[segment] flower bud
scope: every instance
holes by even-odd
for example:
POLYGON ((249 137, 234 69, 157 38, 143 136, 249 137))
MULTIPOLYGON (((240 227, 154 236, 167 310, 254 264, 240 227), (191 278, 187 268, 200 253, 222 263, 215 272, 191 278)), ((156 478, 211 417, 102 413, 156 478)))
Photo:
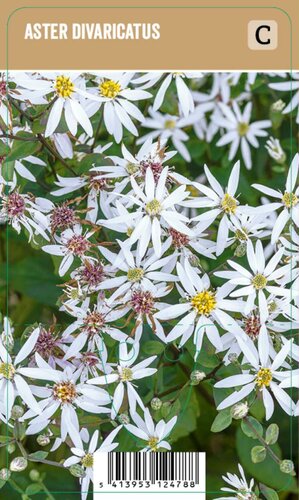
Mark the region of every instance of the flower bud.
POLYGON ((9 480, 9 479, 11 475, 11 474, 10 470, 6 468, 2 468, 0 471, 0 480, 5 481, 9 480))
POLYGON ((200 260, 196 255, 192 254, 191 253, 188 257, 189 263, 190 263, 192 267, 198 267, 200 264, 200 260))
POLYGON ((81 478, 85 477, 85 471, 83 467, 79 464, 74 464, 70 466, 69 469, 70 472, 74 477, 81 478))
POLYGON ((158 398, 156 397, 151 400, 151 408, 154 410, 159 410, 162 406, 162 401, 158 398))
POLYGON ((41 446, 47 446, 50 442, 50 437, 46 435, 38 435, 36 439, 38 444, 41 446))
POLYGON ((190 377, 191 385, 198 385, 206 376, 206 374, 205 373, 198 370, 195 370, 191 372, 190 377))
POLYGON ((6 446, 8 447, 6 448, 8 453, 10 454, 14 453, 14 452, 16 448, 15 444, 14 443, 10 443, 6 446))
POLYGON ((233 364, 237 364, 238 362, 238 355, 235 353, 230 353, 228 356, 228 358, 229 362, 233 364))
POLYGON ((294 464, 291 460, 285 459, 280 464, 280 468, 281 472, 288 474, 291 474, 294 470, 294 464))
POLYGON ((246 253, 247 248, 247 244, 245 243, 240 243, 236 248, 234 252, 234 256, 239 257, 243 257, 246 253))
POLYGON ((22 417, 24 413, 24 409, 20 406, 18 405, 14 405, 11 412, 12 418, 17 419, 21 418, 22 417))
POLYGON ((124 413, 119 415, 118 419, 121 424, 126 425, 130 423, 130 419, 128 415, 124 413))
POLYGON ((233 406, 231 410, 231 416, 236 420, 244 418, 246 416, 247 416, 249 409, 248 403, 246 402, 244 403, 238 403, 233 406))
POLYGON ((279 140, 272 137, 270 137, 270 139, 266 142, 266 146, 265 146, 268 152, 270 157, 276 160, 278 164, 282 164, 284 163, 286 159, 286 155, 281 146, 279 140))
POLYGON ((10 470, 14 472, 20 472, 26 469, 28 465, 28 462, 26 458, 19 456, 21 457, 15 457, 10 464, 10 470))
POLYGON ((273 103, 272 108, 273 111, 277 111, 281 112, 284 109, 285 105, 284 101, 281 99, 277 100, 277 101, 273 103))
POLYGON ((37 469, 33 469, 29 472, 29 476, 32 481, 38 482, 40 479, 40 474, 37 469))

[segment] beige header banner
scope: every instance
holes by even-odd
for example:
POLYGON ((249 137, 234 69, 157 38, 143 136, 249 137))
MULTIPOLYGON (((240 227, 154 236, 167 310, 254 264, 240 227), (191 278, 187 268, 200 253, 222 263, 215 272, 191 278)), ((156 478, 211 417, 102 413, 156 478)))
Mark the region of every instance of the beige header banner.
POLYGON ((257 69, 270 70, 299 69, 299 5, 297 0, 276 0, 276 6, 270 0, 225 1, 219 0, 215 5, 209 0, 195 2, 190 0, 184 7, 183 2, 164 0, 163 4, 149 0, 146 6, 139 2, 130 1, 126 7, 123 0, 116 3, 110 0, 108 8, 107 2, 89 0, 88 5, 83 6, 84 0, 64 0, 63 5, 61 1, 47 0, 47 5, 41 5, 42 0, 23 1, 19 0, 2 0, 1 13, 1 25, 2 47, 6 46, 6 53, 1 51, 1 67, 16 70, 34 69, 137 70, 190 70, 194 69, 213 70, 252 70, 257 69))

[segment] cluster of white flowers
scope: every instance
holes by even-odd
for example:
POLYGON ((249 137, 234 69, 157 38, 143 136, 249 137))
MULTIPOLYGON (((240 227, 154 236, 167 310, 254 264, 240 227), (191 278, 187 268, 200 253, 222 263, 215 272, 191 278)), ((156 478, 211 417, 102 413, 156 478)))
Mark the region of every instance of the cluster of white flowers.
MULTIPOLYGON (((257 183, 251 186, 275 202, 262 198, 259 207, 240 203, 239 173, 252 167, 250 147, 259 148, 259 138, 268 136, 271 120, 251 121, 250 89, 254 78, 246 82, 246 92, 233 100, 230 90, 238 75, 215 74, 210 95, 199 91, 205 74, 153 74, 113 73, 95 74, 12 74, 8 94, 0 103, 9 110, 10 100, 16 99, 26 120, 26 107, 46 105, 45 140, 49 137, 60 158, 73 158, 73 145, 82 144, 103 155, 103 160, 81 175, 58 175, 51 193, 52 201, 44 196, 35 196, 19 187, 16 174, 33 183, 32 164, 44 169, 44 162, 32 156, 16 161, 10 180, 1 174, 2 204, 0 218, 19 233, 22 229, 33 244, 54 257, 60 277, 66 281, 59 309, 70 316, 69 324, 59 333, 44 325, 36 325, 17 354, 13 355, 4 337, 0 345, 0 414, 3 421, 10 421, 15 398, 27 407, 20 420, 26 423, 26 435, 38 434, 59 421, 60 430, 53 451, 63 442, 70 443, 72 456, 65 461, 65 467, 80 463, 86 472, 82 482, 82 496, 86 499, 95 450, 110 451, 118 445, 113 441, 120 430, 138 438, 144 451, 171 449, 167 438, 177 422, 177 416, 155 422, 139 389, 139 380, 153 376, 158 370, 157 356, 144 357, 141 347, 146 343, 149 328, 160 342, 180 348, 188 343, 196 361, 206 341, 210 342, 225 366, 232 365, 234 375, 217 380, 215 388, 232 388, 217 407, 221 410, 241 402, 263 400, 267 420, 274 412, 274 399, 288 415, 299 415, 299 404, 292 400, 287 389, 299 379, 292 376, 292 361, 299 361, 299 347, 287 334, 298 325, 298 304, 299 189, 298 182, 299 154, 291 158, 283 192, 257 183), (173 170, 172 159, 178 151, 186 161, 190 161, 187 130, 192 127, 199 138, 209 142, 219 132, 218 148, 229 145, 229 161, 235 158, 227 184, 223 186, 208 166, 203 166, 204 175, 194 181, 173 170), (94 149, 96 137, 91 120, 97 114, 113 142, 121 143, 125 130, 137 137, 141 126, 152 130, 137 139, 138 153, 122 142, 120 156, 102 154, 111 144, 94 149), (90 439, 78 416, 81 412, 103 416, 115 427, 98 448, 98 430, 90 439), (161 109, 173 80, 178 98, 178 115, 164 114, 161 109), (217 257, 222 264, 207 274, 201 260, 213 263, 217 257), (160 86, 151 108, 151 88, 160 86), (76 138, 78 126, 86 133, 76 138), (138 101, 147 101, 140 110, 138 101), (189 78, 195 89, 186 84, 189 78), (177 150, 168 150, 169 143, 177 150)), ((243 490, 250 490, 241 469, 242 480, 229 477, 228 483, 243 490)), ((279 144, 268 141, 268 151, 284 154, 279 144)), ((9 112, 6 121, 10 135, 17 135, 9 112)), ((289 83, 270 84, 278 90, 286 90, 289 83)), ((5 330, 7 340, 10 326, 6 319, 5 330)))

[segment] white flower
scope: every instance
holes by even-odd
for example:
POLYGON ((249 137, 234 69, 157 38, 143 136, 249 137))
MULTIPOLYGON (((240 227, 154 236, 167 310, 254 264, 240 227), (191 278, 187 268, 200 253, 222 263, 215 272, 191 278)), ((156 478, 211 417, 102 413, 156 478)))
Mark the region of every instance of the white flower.
POLYGON ((41 413, 41 409, 33 394, 32 386, 29 386, 23 377, 31 376, 27 373, 28 368, 22 368, 20 365, 31 353, 37 341, 39 333, 39 328, 36 328, 31 334, 16 356, 14 361, 4 346, 2 341, 0 339, 0 402, 4 415, 9 419, 11 415, 11 411, 16 397, 19 396, 35 415, 41 413))
POLYGON ((291 76, 291 80, 287 81, 273 83, 269 84, 269 87, 275 90, 281 91, 285 91, 289 94, 292 93, 292 97, 289 103, 283 110, 283 114, 289 113, 293 111, 298 107, 297 113, 296 122, 299 123, 299 73, 292 72, 291 76))
POLYGON ((99 452, 106 453, 113 451, 119 444, 113 442, 114 439, 122 427, 123 426, 118 426, 105 438, 99 448, 97 448, 99 433, 97 429, 90 438, 88 430, 84 428, 80 431, 80 436, 82 439, 81 446, 72 447, 70 451, 74 454, 63 462, 64 467, 69 467, 75 464, 81 464, 85 471, 85 476, 80 480, 81 486, 81 500, 85 500, 87 498, 90 481, 93 481, 93 472, 94 454, 99 452), (85 442, 86 443, 90 442, 86 450, 85 442))
POLYGON ((137 144, 143 144, 149 137, 153 140, 160 138, 162 142, 167 142, 170 138, 175 148, 187 162, 191 162, 191 157, 184 143, 189 138, 187 134, 183 129, 185 127, 194 123, 197 120, 191 115, 187 117, 181 117, 168 114, 163 114, 150 108, 149 107, 148 113, 150 117, 146 118, 141 125, 146 128, 155 129, 137 140, 137 144))
POLYGON ((269 221, 262 214, 259 216, 255 216, 244 214, 240 214, 238 218, 234 215, 231 215, 230 231, 233 233, 233 236, 227 239, 227 247, 234 242, 237 242, 242 245, 246 247, 249 240, 253 240, 255 238, 263 238, 271 234, 271 230, 269 226, 269 221))
POLYGON ((242 467, 239 463, 238 466, 239 472, 241 477, 239 477, 235 474, 227 473, 227 476, 222 476, 222 479, 231 487, 222 487, 221 490, 230 494, 229 496, 219 497, 214 500, 258 500, 254 492, 254 479, 251 479, 249 483, 247 481, 242 467))
POLYGON ((93 351, 97 348, 100 353, 103 348, 103 340, 102 335, 105 333, 117 341, 124 341, 128 335, 122 332, 111 324, 124 315, 126 312, 125 308, 114 309, 102 301, 100 294, 96 304, 92 306, 90 299, 86 299, 83 303, 81 307, 70 306, 64 310, 78 319, 69 325, 63 333, 63 337, 67 337, 77 330, 79 330, 79 334, 75 338, 71 338, 71 344, 64 357, 65 360, 77 355, 83 348, 87 344, 88 351, 93 351))
POLYGON ((231 301, 224 298, 230 293, 233 288, 225 285, 215 290, 211 289, 209 277, 205 274, 201 279, 186 259, 184 267, 178 262, 177 265, 177 271, 181 284, 184 289, 179 288, 180 295, 185 298, 185 302, 169 306, 164 308, 154 315, 155 318, 163 320, 170 320, 178 317, 184 315, 184 316, 171 331, 167 338, 167 342, 170 342, 181 336, 180 347, 184 344, 194 332, 194 342, 196 346, 196 356, 202 345, 204 335, 206 332, 207 337, 217 350, 222 350, 222 342, 218 331, 217 324, 229 331, 234 330, 244 335, 241 329, 235 320, 224 311, 243 311, 243 302, 237 300, 231 301))
POLYGON ((39 404, 41 412, 36 418, 31 410, 27 411, 22 418, 22 420, 31 419, 26 432, 29 435, 38 433, 43 429, 48 426, 55 414, 59 409, 61 422, 60 428, 62 442, 69 435, 75 445, 80 446, 81 440, 79 432, 79 420, 76 411, 79 408, 85 411, 96 414, 110 413, 110 409, 104 406, 110 403, 110 395, 103 389, 88 386, 83 383, 78 383, 80 372, 74 370, 74 368, 66 367, 63 371, 55 370, 36 353, 35 358, 38 368, 25 368, 27 376, 53 382, 52 386, 34 388, 32 391, 42 398, 39 404))
POLYGON ((242 374, 233 375, 215 384, 215 388, 227 388, 244 386, 241 389, 234 392, 223 400, 218 406, 216 410, 221 410, 231 406, 245 398, 252 392, 259 391, 261 392, 266 413, 266 420, 270 419, 274 411, 274 404, 272 396, 274 397, 285 412, 289 415, 293 415, 294 411, 295 405, 289 395, 280 387, 279 383, 286 378, 290 376, 290 370, 279 370, 282 366, 286 358, 290 354, 292 347, 292 340, 285 343, 272 362, 269 353, 269 345, 267 336, 264 329, 259 336, 258 341, 258 351, 250 338, 245 342, 240 338, 239 344, 244 355, 250 365, 250 369, 242 370, 242 374))
MULTIPOLYGON (((55 73, 46 73, 35 79, 26 77, 18 76, 16 82, 18 86, 35 92, 41 96, 46 96, 53 93, 52 100, 45 133, 45 137, 51 136, 56 130, 63 114, 67 125, 73 136, 77 134, 78 122, 89 136, 93 136, 93 131, 92 126, 85 110, 86 104, 86 98, 90 97, 85 88, 85 80, 77 73, 63 73, 57 72, 55 73)), ((30 94, 28 97, 30 101, 30 94)))
POLYGON ((229 295, 232 297, 238 297, 247 296, 247 302, 244 309, 244 313, 247 314, 254 309, 256 299, 258 299, 258 304, 262 323, 268 318, 269 311, 266 292, 275 296, 291 297, 289 290, 276 285, 278 279, 285 275, 289 270, 290 263, 277 269, 277 267, 284 253, 284 248, 279 249, 266 265, 262 242, 258 240, 254 249, 252 242, 249 240, 247 244, 247 258, 251 271, 250 271, 234 261, 228 260, 228 264, 233 268, 233 271, 223 271, 215 272, 215 276, 228 279, 233 286, 239 285, 243 288, 234 291, 229 295))
POLYGON ((128 196, 139 208, 133 212, 129 213, 124 206, 117 202, 116 205, 120 215, 109 220, 101 220, 97 223, 112 228, 117 224, 125 222, 133 222, 134 228, 129 240, 131 246, 138 241, 137 251, 141 259, 144 256, 151 240, 152 242, 155 254, 159 259, 162 249, 161 244, 162 228, 171 226, 185 234, 192 235, 192 231, 187 227, 188 219, 184 216, 175 210, 175 205, 180 205, 182 201, 187 197, 189 193, 184 186, 180 186, 169 195, 165 186, 169 169, 165 167, 162 172, 157 183, 155 182, 153 173, 151 169, 147 169, 146 174, 144 190, 139 187, 134 178, 131 178, 131 184, 133 188, 135 196, 128 196))
POLYGON ((135 425, 129 424, 125 425, 125 428, 132 434, 142 440, 146 442, 145 447, 140 451, 147 452, 152 452, 157 451, 161 448, 164 448, 170 451, 171 447, 169 443, 164 439, 168 437, 177 421, 177 416, 173 417, 169 422, 165 423, 165 421, 161 420, 155 425, 153 420, 147 407, 144 412, 144 420, 136 413, 131 415, 133 422, 134 420, 135 425))
POLYGON ((18 189, 15 189, 15 184, 5 183, 0 177, 0 192, 2 204, 0 211, 0 222, 8 222, 19 234, 22 226, 27 230, 29 237, 29 241, 34 240, 34 234, 41 234, 47 241, 49 238, 45 231, 47 229, 48 223, 47 218, 41 212, 32 195, 19 193, 18 189), (8 185, 10 190, 6 193, 8 185))
MULTIPOLYGON (((156 183, 163 170, 163 164, 175 155, 177 151, 166 152, 164 146, 159 142, 153 143, 150 137, 142 145, 137 154, 132 155, 123 143, 121 147, 123 157, 115 156, 108 156, 107 160, 113 161, 114 165, 106 165, 93 167, 90 172, 96 172, 95 180, 106 179, 121 179, 115 186, 114 191, 122 192, 129 182, 132 176, 139 181, 144 181, 146 171, 149 167, 153 172, 156 183)), ((171 171, 169 171, 169 176, 178 181, 182 179, 181 175, 171 171)))
MULTIPOLYGON (((195 103, 198 103, 194 112, 194 116, 198 115, 198 121, 194 123, 194 130, 196 134, 200 139, 205 139, 209 144, 221 127, 217 120, 223 118, 223 114, 219 105, 221 102, 228 105, 231 98, 231 86, 236 83, 232 81, 232 74, 226 73, 212 73, 212 86, 210 92, 206 93, 199 91, 193 91, 192 93, 195 103), (207 118, 203 117, 206 112, 211 112, 211 115, 207 118)), ((243 93, 234 99, 238 102, 247 98, 247 94, 243 93)), ((235 77, 239 75, 234 74, 235 77)))
POLYGON ((231 143, 229 154, 229 160, 232 160, 235 156, 240 145, 241 147, 241 151, 244 162, 247 169, 251 169, 252 165, 250 145, 257 149, 259 145, 257 137, 264 137, 269 134, 263 128, 268 128, 272 125, 270 120, 263 120, 250 123, 250 120, 252 108, 252 104, 250 101, 245 107, 243 113, 241 111, 237 103, 233 100, 232 109, 227 105, 219 102, 219 105, 223 113, 223 118, 217 118, 218 125, 225 128, 226 132, 217 143, 217 146, 223 146, 231 143))
POLYGON ((271 239, 271 243, 274 244, 278 239, 285 226, 288 222, 291 219, 298 228, 299 226, 299 187, 297 183, 298 182, 299 160, 299 153, 295 154, 288 172, 284 193, 269 187, 258 184, 253 184, 252 186, 267 195, 278 199, 279 201, 265 205, 261 208, 254 208, 255 214, 260 212, 265 213, 273 212, 283 207, 283 209, 278 216, 273 228, 271 239))
POLYGON ((107 129, 108 133, 114 136, 116 142, 118 143, 122 140, 123 132, 123 127, 127 129, 133 136, 138 136, 138 131, 132 120, 135 119, 140 122, 143 122, 144 116, 136 105, 132 101, 134 102, 152 97, 150 93, 143 90, 128 88, 135 73, 125 72, 113 72, 109 73, 101 73, 97 79, 98 89, 93 88, 90 92, 95 102, 89 105, 89 112, 93 115, 102 104, 103 110, 104 122, 107 129))
POLYGON ((158 260, 155 254, 152 250, 146 257, 142 259, 119 241, 122 251, 117 255, 113 253, 105 247, 99 247, 100 251, 117 271, 121 271, 121 274, 110 279, 107 279, 100 284, 98 289, 104 290, 115 289, 108 302, 114 301, 119 297, 126 294, 129 290, 146 286, 150 289, 152 282, 177 281, 176 277, 169 273, 158 270, 165 266, 172 259, 171 255, 158 260))
POLYGON ((201 79, 204 73, 198 72, 174 72, 166 74, 157 72, 149 72, 151 73, 146 73, 133 81, 134 84, 144 84, 141 88, 150 88, 158 82, 161 78, 165 76, 156 95, 153 106, 154 111, 157 111, 163 103, 167 91, 173 79, 175 82, 179 102, 184 116, 188 116, 194 109, 194 103, 192 94, 188 87, 184 81, 186 79, 201 79))
POLYGON ((192 222, 199 222, 199 227, 208 228, 220 214, 221 218, 218 229, 216 247, 216 256, 220 255, 223 251, 227 243, 232 216, 239 218, 246 207, 239 206, 239 202, 235 196, 239 181, 240 167, 240 163, 238 160, 235 164, 231 172, 227 186, 225 191, 215 177, 211 173, 206 164, 204 167, 205 173, 211 187, 209 187, 197 182, 193 182, 194 186, 206 196, 200 197, 185 201, 182 204, 189 207, 210 208, 211 209, 193 218, 192 222))
POLYGON ((81 225, 77 224, 71 229, 66 229, 60 236, 56 236, 58 244, 47 245, 43 246, 42 250, 50 254, 58 256, 64 256, 59 267, 59 275, 62 276, 68 271, 71 266, 76 256, 82 259, 90 248, 91 244, 88 238, 95 232, 93 231, 87 232, 85 235, 81 233, 83 230, 81 225))
POLYGON ((269 137, 271 138, 267 141, 265 146, 270 156, 274 159, 279 163, 284 163, 286 159, 286 155, 281 146, 279 139, 271 137, 269 137))
POLYGON ((138 356, 140 347, 138 341, 131 345, 131 349, 128 353, 128 347, 126 342, 121 342, 119 346, 119 360, 115 372, 91 379, 86 383, 91 384, 108 385, 117 382, 117 385, 114 391, 112 405, 111 418, 115 419, 123 402, 125 395, 125 388, 126 388, 130 412, 133 415, 136 411, 137 402, 144 411, 144 405, 135 388, 134 381, 153 375, 158 370, 155 368, 149 368, 149 365, 155 360, 157 356, 152 356, 138 363, 134 367, 134 364, 138 356))

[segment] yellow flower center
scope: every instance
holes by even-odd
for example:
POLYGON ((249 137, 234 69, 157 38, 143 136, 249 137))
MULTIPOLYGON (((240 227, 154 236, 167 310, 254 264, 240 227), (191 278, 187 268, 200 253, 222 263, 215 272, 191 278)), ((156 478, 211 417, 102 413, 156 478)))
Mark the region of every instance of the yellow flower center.
POLYGON ((99 88, 101 95, 105 97, 110 99, 114 99, 120 93, 121 89, 121 85, 113 80, 109 80, 102 82, 99 86, 99 88))
POLYGON ((72 94, 74 91, 74 85, 70 78, 63 75, 61 75, 56 78, 55 84, 54 86, 59 97, 65 98, 69 98, 72 94))
POLYGON ((132 235, 134 228, 130 227, 127 229, 127 236, 130 237, 132 235))
POLYGON ((238 131, 239 135, 243 137, 244 136, 246 135, 249 129, 249 127, 248 123, 242 122, 241 121, 238 125, 238 131))
POLYGON ((272 381, 272 373, 270 368, 260 368, 256 376, 255 383, 258 387, 262 388, 263 387, 267 387, 269 386, 271 381, 272 381))
POLYGON ((237 200, 227 193, 226 193, 223 198, 221 202, 221 207, 224 212, 228 214, 235 214, 237 207, 238 204, 237 200))
POLYGON ((267 283, 267 279, 264 275, 257 273, 253 278, 251 282, 255 289, 259 290, 264 289, 267 283))
POLYGON ((94 460, 93 455, 94 454, 88 453, 82 458, 81 462, 84 467, 93 467, 94 460))
POLYGON ((215 293, 206 290, 201 292, 200 292, 191 298, 191 304, 198 314, 207 316, 215 309, 216 305, 215 293))
POLYGON ((126 168, 127 172, 131 175, 135 174, 140 168, 141 167, 137 164, 132 163, 128 163, 126 166, 126 168))
POLYGON ((127 276, 128 280, 133 283, 138 282, 141 280, 144 274, 144 271, 140 268, 136 268, 132 269, 129 269, 127 276))
POLYGON ((297 196, 293 193, 291 193, 285 192, 283 196, 282 197, 282 201, 284 205, 288 208, 290 208, 296 205, 297 205, 298 201, 299 201, 297 196))
POLYGON ((235 238, 240 241, 246 241, 248 238, 248 233, 246 229, 242 227, 241 229, 237 229, 235 232, 235 238))
POLYGON ((174 129, 176 126, 176 122, 175 120, 167 119, 169 120, 165 120, 164 127, 166 129, 174 129))
POLYGON ((268 305, 268 311, 271 313, 275 312, 277 309, 277 303, 275 301, 271 301, 268 305))
POLYGON ((67 382, 63 382, 55 384, 53 387, 53 395, 54 399, 58 400, 63 404, 68 403, 72 403, 77 396, 76 387, 72 382, 68 381, 67 382))
POLYGON ((155 216, 159 214, 162 208, 161 204, 160 203, 157 199, 153 199, 153 200, 147 203, 145 207, 145 210, 149 216, 155 216))
POLYGON ((0 375, 9 380, 13 379, 15 373, 15 369, 14 367, 11 363, 7 363, 1 362, 0 365, 0 375))
POLYGON ((125 367, 121 369, 120 377, 119 375, 120 380, 125 382, 127 381, 131 381, 133 378, 133 372, 130 368, 126 367, 125 367))
POLYGON ((150 447, 151 451, 155 451, 154 452, 158 450, 158 443, 159 441, 157 437, 150 437, 149 441, 148 442, 148 446, 150 447))

